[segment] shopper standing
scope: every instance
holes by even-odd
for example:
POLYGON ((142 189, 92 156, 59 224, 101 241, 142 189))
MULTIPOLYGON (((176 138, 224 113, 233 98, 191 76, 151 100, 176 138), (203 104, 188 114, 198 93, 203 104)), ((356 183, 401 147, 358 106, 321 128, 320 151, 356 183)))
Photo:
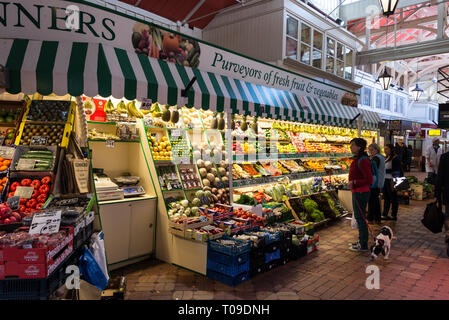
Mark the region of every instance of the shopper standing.
POLYGON ((385 165, 386 172, 384 186, 383 190, 384 200, 384 208, 382 216, 382 220, 397 220, 398 207, 399 207, 397 192, 393 188, 393 178, 401 177, 401 163, 398 156, 396 154, 396 150, 392 144, 387 144, 385 147, 386 160, 385 165), (388 215, 390 209, 390 205, 392 210, 392 216, 391 219, 388 215))
POLYGON ((367 143, 363 138, 353 138, 350 144, 351 151, 354 155, 349 171, 349 180, 348 187, 351 189, 354 215, 357 222, 359 233, 359 240, 351 245, 349 249, 352 251, 368 251, 368 227, 365 221, 366 217, 366 208, 369 198, 370 190, 370 186, 373 182, 373 178, 371 170, 371 164, 368 156, 365 150, 367 143))
POLYGON ((407 165, 406 172, 410 172, 411 168, 412 159, 413 155, 413 149, 411 145, 408 145, 407 152, 407 165))
POLYGON ((440 204, 445 205, 445 217, 444 221, 445 237, 445 242, 447 246, 447 254, 449 257, 449 152, 447 152, 441 155, 440 164, 438 168, 438 172, 436 181, 435 196, 437 200, 440 204))
POLYGON ((370 191, 370 195, 368 205, 368 212, 367 219, 369 223, 374 222, 380 224, 381 222, 380 192, 383 188, 385 180, 385 173, 386 175, 385 166, 385 158, 380 152, 380 148, 377 144, 373 143, 368 147, 368 151, 370 156, 371 161, 376 165, 377 169, 377 181, 376 186, 371 186, 370 191))
POLYGON ((440 142, 438 138, 434 138, 432 141, 432 145, 427 149, 425 154, 426 160, 426 171, 428 175, 428 182, 435 185, 436 175, 438 172, 438 170, 440 158, 442 154, 442 150, 439 144, 440 142))

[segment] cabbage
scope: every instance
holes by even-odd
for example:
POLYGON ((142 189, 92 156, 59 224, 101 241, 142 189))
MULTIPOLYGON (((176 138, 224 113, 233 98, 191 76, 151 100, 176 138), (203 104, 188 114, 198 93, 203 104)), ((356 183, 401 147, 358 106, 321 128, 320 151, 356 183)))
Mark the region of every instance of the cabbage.
POLYGON ((185 208, 187 208, 189 205, 189 201, 187 200, 183 200, 179 203, 185 208))

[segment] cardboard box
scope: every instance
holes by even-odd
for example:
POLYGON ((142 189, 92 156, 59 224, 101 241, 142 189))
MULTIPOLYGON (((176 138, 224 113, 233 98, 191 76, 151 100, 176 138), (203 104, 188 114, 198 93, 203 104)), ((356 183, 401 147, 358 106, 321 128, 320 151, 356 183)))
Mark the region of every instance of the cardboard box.
POLYGON ((424 192, 424 186, 419 184, 411 184, 410 189, 411 187, 412 193, 412 199, 417 200, 423 200, 426 196, 426 194, 424 192))

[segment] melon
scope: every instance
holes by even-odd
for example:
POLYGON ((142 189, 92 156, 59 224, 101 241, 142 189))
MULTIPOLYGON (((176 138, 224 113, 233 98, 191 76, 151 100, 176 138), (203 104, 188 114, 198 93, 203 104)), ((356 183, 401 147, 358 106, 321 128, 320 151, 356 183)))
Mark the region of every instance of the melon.
POLYGON ((207 173, 207 177, 206 177, 212 184, 216 178, 215 177, 212 173, 207 173))

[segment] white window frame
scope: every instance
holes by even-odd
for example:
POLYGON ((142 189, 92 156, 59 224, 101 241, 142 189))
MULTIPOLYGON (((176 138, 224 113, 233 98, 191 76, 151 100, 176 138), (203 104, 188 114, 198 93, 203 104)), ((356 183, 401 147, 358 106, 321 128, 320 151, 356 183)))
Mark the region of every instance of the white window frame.
POLYGON ((285 38, 284 36, 285 41, 284 50, 284 57, 289 58, 289 57, 287 54, 287 38, 289 38, 297 42, 297 46, 296 59, 298 61, 300 61, 300 57, 299 54, 300 54, 299 50, 300 46, 299 45, 300 41, 299 36, 300 38, 300 32, 299 34, 301 21, 292 15, 286 14, 285 23, 285 33, 284 31, 285 38), (288 26, 287 22, 288 18, 290 18, 296 20, 297 24, 297 34, 298 38, 296 39, 293 37, 287 34, 287 26, 288 26))
POLYGON ((375 108, 381 110, 383 109, 383 92, 380 90, 376 89, 376 97, 375 108), (378 92, 380 95, 380 106, 379 108, 377 102, 378 100, 378 92))

